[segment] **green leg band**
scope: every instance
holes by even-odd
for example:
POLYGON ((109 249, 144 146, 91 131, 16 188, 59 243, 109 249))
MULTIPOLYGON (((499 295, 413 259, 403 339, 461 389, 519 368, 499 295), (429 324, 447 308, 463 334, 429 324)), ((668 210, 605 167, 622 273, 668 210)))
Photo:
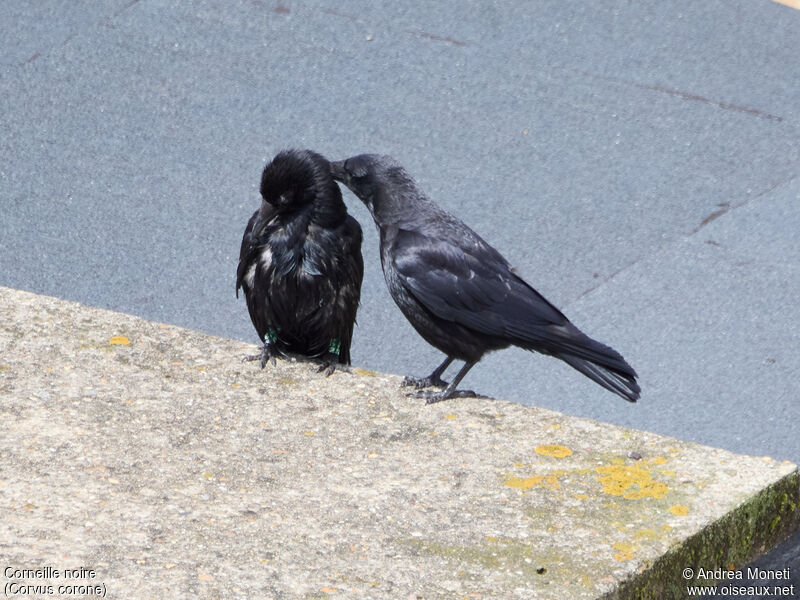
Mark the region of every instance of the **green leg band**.
POLYGON ((270 343, 275 343, 277 340, 277 332, 276 328, 270 327, 267 332, 267 338, 270 343))
POLYGON ((328 353, 334 354, 338 356, 340 352, 340 348, 341 344, 339 338, 332 338, 329 344, 328 353))

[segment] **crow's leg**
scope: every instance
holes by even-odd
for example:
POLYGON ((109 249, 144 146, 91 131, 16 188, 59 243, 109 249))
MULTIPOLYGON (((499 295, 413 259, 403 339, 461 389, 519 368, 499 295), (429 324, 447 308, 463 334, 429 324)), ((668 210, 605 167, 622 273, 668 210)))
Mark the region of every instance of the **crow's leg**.
POLYGON ((445 359, 429 376, 422 378, 405 377, 401 385, 404 386, 412 386, 418 389, 432 386, 439 387, 446 387, 448 384, 440 378, 443 373, 454 360, 452 356, 447 356, 445 359))
POLYGON ((431 404, 452 398, 478 397, 476 393, 470 390, 456 390, 457 386, 463 378, 478 361, 466 362, 450 384, 448 384, 443 390, 436 392, 429 390, 424 390, 416 392, 414 396, 426 398, 426 404, 431 404))
POLYGON ((261 369, 265 368, 268 361, 274 366, 276 363, 275 357, 279 355, 279 353, 275 347, 268 341, 264 343, 264 344, 259 354, 251 355, 247 355, 243 357, 242 361, 251 361, 260 360, 261 369))
POLYGON ((334 373, 337 369, 350 372, 348 366, 339 362, 339 357, 341 345, 339 338, 332 338, 329 343, 328 351, 320 357, 321 365, 318 369, 318 373, 324 371, 327 378, 334 373))

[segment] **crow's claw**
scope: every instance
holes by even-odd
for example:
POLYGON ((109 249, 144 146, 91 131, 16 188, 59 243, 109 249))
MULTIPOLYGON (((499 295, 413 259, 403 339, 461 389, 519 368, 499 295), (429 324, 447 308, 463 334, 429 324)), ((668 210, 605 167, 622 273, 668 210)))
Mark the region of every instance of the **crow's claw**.
POLYGON ((254 361, 259 360, 262 369, 264 369, 268 361, 274 366, 276 365, 276 356, 278 355, 278 351, 269 343, 265 343, 262 348, 260 353, 255 355, 247 355, 243 357, 242 361, 254 361))
POLYGON ((429 376, 421 378, 417 378, 406 376, 400 385, 405 387, 412 386, 417 389, 420 389, 430 387, 445 387, 449 384, 438 377, 433 377, 429 376))
POLYGON ((480 397, 473 390, 453 390, 448 393, 447 390, 436 391, 430 390, 420 390, 409 394, 411 396, 426 399, 426 404, 432 404, 454 398, 473 398, 480 397))
POLYGON ((321 372, 325 371, 325 376, 328 377, 334 373, 338 369, 347 372, 351 372, 347 365, 340 363, 338 355, 329 352, 320 357, 321 364, 317 371, 317 372, 321 372))

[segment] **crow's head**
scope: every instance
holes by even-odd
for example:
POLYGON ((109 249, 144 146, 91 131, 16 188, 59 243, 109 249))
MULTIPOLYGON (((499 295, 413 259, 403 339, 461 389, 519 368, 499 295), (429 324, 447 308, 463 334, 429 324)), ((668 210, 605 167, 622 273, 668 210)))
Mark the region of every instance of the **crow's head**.
POLYGON ((330 170, 334 179, 343 183, 367 206, 378 224, 388 223, 407 211, 413 212, 415 202, 424 198, 424 194, 418 189, 415 182, 400 164, 388 155, 363 154, 340 161, 330 163, 330 170))
POLYGON ((309 150, 284 150, 279 153, 264 168, 261 179, 260 192, 264 201, 280 211, 297 209, 313 201, 323 194, 338 194, 338 190, 330 178, 328 162, 323 156, 309 150))

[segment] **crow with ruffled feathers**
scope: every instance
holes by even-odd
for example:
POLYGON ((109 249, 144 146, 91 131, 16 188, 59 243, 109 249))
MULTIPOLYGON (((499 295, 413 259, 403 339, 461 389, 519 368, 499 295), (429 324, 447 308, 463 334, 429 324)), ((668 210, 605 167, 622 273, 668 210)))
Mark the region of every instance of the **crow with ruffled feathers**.
POLYGON ((356 220, 347 213, 339 187, 331 177, 329 163, 323 156, 308 150, 286 150, 277 154, 263 170, 260 188, 262 202, 247 224, 242 241, 236 281, 236 292, 243 290, 251 320, 263 344, 262 353, 249 359, 260 359, 262 368, 278 355, 297 354, 322 360, 321 369, 333 374, 337 364, 350 365, 350 349, 363 276, 363 261, 361 253, 362 231, 356 220))
POLYGON ((330 164, 333 177, 347 186, 369 209, 379 230, 381 259, 386 282, 392 297, 411 324, 426 341, 446 354, 446 358, 427 378, 407 378, 404 383, 418 388, 443 387, 441 391, 423 390, 417 393, 431 403, 459 396, 475 396, 474 392, 455 389, 467 372, 488 352, 514 345, 560 359, 604 387, 633 403, 641 395, 635 372, 617 351, 590 338, 573 325, 563 314, 517 274, 502 255, 460 220, 441 209, 423 192, 401 165, 389 156, 366 154, 330 164), (441 379, 442 374, 456 358, 466 363, 449 384, 441 379))

